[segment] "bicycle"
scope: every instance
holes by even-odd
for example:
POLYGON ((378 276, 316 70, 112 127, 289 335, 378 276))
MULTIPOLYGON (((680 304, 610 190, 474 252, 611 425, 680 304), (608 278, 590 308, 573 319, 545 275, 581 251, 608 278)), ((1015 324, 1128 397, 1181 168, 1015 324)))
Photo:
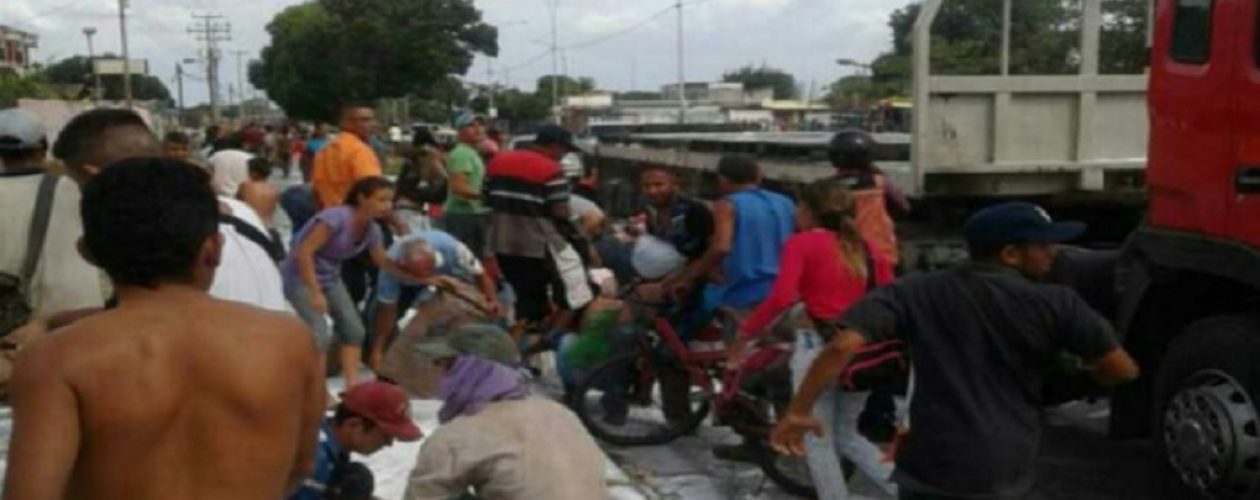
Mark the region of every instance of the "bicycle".
POLYGON ((698 335, 691 348, 682 340, 667 317, 659 314, 626 352, 593 368, 577 383, 569 402, 588 430, 599 439, 617 446, 642 446, 666 444, 694 431, 713 410, 715 419, 741 436, 756 453, 758 464, 767 477, 790 494, 807 497, 816 495, 805 459, 778 455, 768 445, 769 434, 791 397, 790 377, 767 383, 764 391, 750 390, 745 383, 751 373, 766 374, 765 368, 786 362, 792 351, 791 345, 773 344, 759 350, 737 369, 727 369, 727 355, 723 339, 733 338, 739 320, 732 311, 720 310, 698 335), (683 377, 686 388, 682 395, 670 395, 671 378, 683 377))

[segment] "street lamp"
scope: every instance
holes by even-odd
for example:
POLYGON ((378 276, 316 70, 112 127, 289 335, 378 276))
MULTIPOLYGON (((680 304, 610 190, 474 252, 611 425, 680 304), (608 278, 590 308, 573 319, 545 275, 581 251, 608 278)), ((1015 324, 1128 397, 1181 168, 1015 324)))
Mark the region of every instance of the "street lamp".
POLYGON ((843 66, 849 66, 854 67, 868 71, 871 71, 871 65, 859 62, 853 59, 845 58, 840 58, 835 61, 838 65, 843 66))
POLYGON ((559 113, 558 90, 554 76, 559 71, 557 55, 558 48, 557 19, 558 12, 561 0, 545 0, 550 13, 550 22, 551 34, 550 45, 551 51, 553 83, 551 91, 551 102, 554 122, 559 123, 560 121, 559 113))
MULTIPOLYGON (((853 59, 845 58, 840 58, 835 61, 838 65, 843 66, 855 67, 859 69, 857 76, 866 78, 865 86, 869 92, 871 85, 871 79, 873 76, 873 70, 871 65, 869 64, 862 63, 853 59), (865 75, 862 74, 864 71, 865 75)), ((855 104, 857 104, 859 99, 862 99, 858 93, 854 92, 850 94, 854 100, 855 104)))
POLYGON ((96 105, 101 97, 101 83, 100 76, 96 69, 94 52, 93 37, 97 32, 96 28, 92 27, 84 27, 82 30, 86 38, 88 47, 88 53, 89 63, 94 82, 92 94, 93 100, 93 104, 96 105))

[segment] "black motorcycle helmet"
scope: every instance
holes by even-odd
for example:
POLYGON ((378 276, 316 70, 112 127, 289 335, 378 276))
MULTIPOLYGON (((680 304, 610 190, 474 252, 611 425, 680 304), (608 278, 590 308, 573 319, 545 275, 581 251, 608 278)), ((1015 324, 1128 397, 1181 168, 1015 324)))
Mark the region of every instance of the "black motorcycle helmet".
POLYGON ((828 157, 834 168, 870 168, 873 158, 874 140, 867 132, 857 129, 847 129, 837 132, 831 139, 828 146, 828 157))

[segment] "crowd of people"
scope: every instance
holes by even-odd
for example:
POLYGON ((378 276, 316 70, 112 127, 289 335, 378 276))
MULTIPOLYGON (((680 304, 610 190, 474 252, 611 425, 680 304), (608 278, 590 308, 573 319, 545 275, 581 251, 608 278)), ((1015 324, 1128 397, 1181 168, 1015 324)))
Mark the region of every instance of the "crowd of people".
MULTIPOLYGON (((892 217, 910 205, 873 164, 871 137, 859 131, 840 131, 829 146, 836 174, 787 195, 765 188, 756 158, 730 154, 716 164, 719 195, 712 203, 688 196, 671 169, 645 164, 638 176, 643 208, 631 219, 613 225, 568 159, 582 152, 567 129, 545 125, 524 148, 510 149, 482 116, 467 111, 455 117, 456 145, 443 145, 421 128, 409 143, 384 147, 371 105, 342 105, 335 135, 319 124, 304 135, 286 128, 208 129, 202 147, 180 131, 159 137, 131 110, 95 109, 74 117, 54 139, 36 117, 19 110, 0 110, 0 231, 0 321, 5 360, 16 359, 6 386, 15 418, 4 496, 15 500, 126 495, 137 498, 371 498, 372 474, 349 454, 369 455, 395 442, 421 440, 404 388, 379 373, 391 348, 400 346, 399 319, 440 293, 463 293, 487 317, 404 347, 439 369, 440 427, 429 432, 408 480, 407 499, 591 499, 604 497, 604 457, 572 411, 532 390, 541 352, 555 350, 563 388, 571 391, 584 371, 573 369, 575 352, 591 336, 639 335, 639 311, 623 306, 616 276, 633 278, 627 297, 670 306, 672 321, 687 341, 721 309, 740 311, 745 318, 726 348, 729 367, 743 365, 780 324, 792 325, 791 402, 770 438, 775 451, 806 456, 819 498, 847 498, 842 456, 887 492, 905 499, 1020 498, 1029 491, 1040 426, 1037 414, 1045 368, 1064 352, 1077 356, 1101 385, 1132 381, 1139 371, 1104 320, 1070 289, 1038 282, 1048 273, 1058 244, 1080 237, 1083 225, 1054 221, 1041 207, 1014 201, 974 213, 963 231, 972 260, 953 269, 896 279, 900 257, 892 217), (910 382, 899 394, 841 383, 867 346, 894 341, 905 346, 910 382), (894 412, 899 437, 889 450, 859 432, 859 416, 882 398, 894 412), (282 192, 270 179, 297 168, 304 182, 282 192), (341 374, 346 391, 332 395, 326 377, 341 374), (395 154, 404 160, 395 181, 384 175, 395 154), (281 210, 294 225, 288 238, 277 229, 281 210)), ((687 371, 667 365, 658 373, 664 418, 685 419, 691 390, 687 371)), ((610 396, 601 401, 611 422, 625 422, 630 402, 610 396)), ((719 457, 738 459, 754 442, 714 450, 719 457)))

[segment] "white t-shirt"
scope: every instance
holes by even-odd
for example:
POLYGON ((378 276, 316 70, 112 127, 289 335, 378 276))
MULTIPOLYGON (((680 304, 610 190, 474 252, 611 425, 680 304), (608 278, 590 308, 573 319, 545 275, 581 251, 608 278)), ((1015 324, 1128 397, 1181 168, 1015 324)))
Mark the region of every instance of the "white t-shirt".
MULTIPOLYGON (((101 274, 78 253, 77 243, 83 232, 79 209, 81 195, 78 186, 70 179, 61 176, 56 187, 50 220, 39 262, 32 277, 31 300, 40 315, 49 315, 76 309, 99 307, 103 305, 101 274)), ((31 220, 42 176, 38 174, 0 175, 0 236, 0 271, 19 275, 26 256, 31 220)))
MULTIPOLYGON (((221 223, 218 230, 224 238, 221 260, 209 293, 216 298, 240 302, 275 311, 293 312, 284 295, 283 284, 278 266, 261 246, 237 232, 230 224, 221 223)), ((231 214, 267 235, 267 230, 254 210, 243 202, 220 195, 219 201, 228 207, 231 214)))

